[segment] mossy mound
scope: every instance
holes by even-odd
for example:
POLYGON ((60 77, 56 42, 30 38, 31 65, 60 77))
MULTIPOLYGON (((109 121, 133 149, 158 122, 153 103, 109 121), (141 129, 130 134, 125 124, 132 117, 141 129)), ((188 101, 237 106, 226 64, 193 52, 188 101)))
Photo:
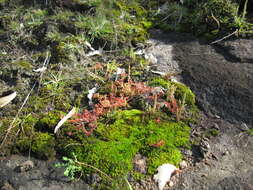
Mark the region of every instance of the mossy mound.
MULTIPOLYGON (((29 114, 29 115, 23 118, 20 118, 20 122, 17 122, 17 126, 15 127, 14 131, 17 130, 17 127, 21 129, 21 130, 16 137, 15 141, 16 141, 14 145, 12 147, 12 152, 24 152, 28 153, 29 152, 33 153, 36 157, 43 159, 49 159, 54 157, 56 152, 55 151, 55 139, 53 134, 51 133, 41 131, 36 129, 36 125, 40 124, 41 122, 38 116, 29 114)), ((43 119, 46 120, 46 118, 43 119)))
POLYGON ((53 136, 51 134, 47 133, 38 132, 34 132, 32 137, 26 136, 24 136, 18 139, 16 143, 16 149, 17 147, 19 151, 23 152, 27 152, 31 151, 35 156, 41 159, 49 159, 54 158, 56 152, 55 152, 54 148, 55 144, 55 140, 53 136))
POLYGON ((64 151, 71 157, 73 152, 76 155, 79 161, 93 166, 113 177, 121 177, 133 172, 133 159, 136 154, 139 153, 148 158, 148 167, 147 174, 153 174, 157 167, 165 163, 170 163, 178 165, 182 158, 182 156, 179 147, 189 147, 190 128, 182 122, 179 123, 162 121, 158 123, 147 118, 141 110, 126 110, 115 112, 112 118, 114 120, 109 124, 99 123, 99 126, 93 135, 87 138, 81 138, 75 142, 65 142, 67 147, 64 151), (154 145, 159 142, 163 142, 161 146, 156 146, 154 145))
POLYGON ((165 89, 169 89, 172 85, 177 87, 176 88, 175 95, 176 99, 181 100, 185 97, 185 102, 188 106, 193 107, 195 106, 195 97, 194 93, 190 90, 190 88, 183 84, 175 82, 170 81, 163 78, 153 78, 149 83, 150 86, 158 86, 165 88, 165 89))

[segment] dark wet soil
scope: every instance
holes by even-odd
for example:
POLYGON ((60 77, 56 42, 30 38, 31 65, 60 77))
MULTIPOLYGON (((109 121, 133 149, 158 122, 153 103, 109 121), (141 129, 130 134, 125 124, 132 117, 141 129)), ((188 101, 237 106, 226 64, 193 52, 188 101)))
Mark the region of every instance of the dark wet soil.
POLYGON ((55 164, 61 162, 57 160, 51 161, 43 161, 32 158, 30 160, 34 163, 34 167, 27 171, 21 171, 18 169, 20 164, 21 164, 30 159, 26 156, 14 155, 11 156, 3 159, 0 163, 0 189, 3 190, 80 190, 93 190, 81 180, 73 183, 68 177, 64 176, 63 171, 64 173, 64 168, 55 168, 55 164))
POLYGON ((174 59, 178 62, 179 66, 182 70, 182 75, 185 83, 196 93, 200 108, 210 115, 214 115, 216 114, 232 121, 246 122, 250 124, 253 124, 253 61, 253 56, 252 52, 253 44, 253 40, 247 39, 236 39, 225 42, 221 41, 219 44, 210 45, 202 43, 195 38, 187 34, 171 34, 157 34, 155 39, 157 43, 166 44, 169 46, 173 46, 174 59))
MULTIPOLYGON (((182 72, 183 82, 189 86, 195 93, 197 97, 198 105, 204 114, 200 123, 192 128, 198 132, 193 135, 195 139, 206 131, 213 127, 219 130, 219 134, 215 137, 211 137, 205 140, 209 147, 201 161, 194 164, 182 173, 173 189, 178 190, 184 189, 191 190, 213 190, 217 189, 242 190, 253 190, 253 147, 253 138, 245 132, 249 129, 252 129, 253 119, 253 53, 252 55, 253 40, 247 39, 234 39, 227 41, 222 41, 214 45, 210 45, 201 42, 188 34, 159 34, 159 36, 156 31, 153 36, 157 46, 166 44, 173 47, 173 57, 177 62, 182 72)), ((200 146, 197 150, 201 150, 200 146)))

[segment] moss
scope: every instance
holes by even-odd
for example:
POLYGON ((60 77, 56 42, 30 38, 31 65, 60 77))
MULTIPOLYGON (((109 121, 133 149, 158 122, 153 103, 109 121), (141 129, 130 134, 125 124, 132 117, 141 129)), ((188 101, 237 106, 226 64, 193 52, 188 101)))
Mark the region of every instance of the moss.
POLYGON ((62 115, 64 115, 64 113, 59 111, 52 111, 50 112, 45 114, 41 114, 40 117, 40 118, 37 122, 35 126, 36 129, 40 131, 45 131, 53 133, 55 127, 60 120, 62 115))
POLYGON ((19 122, 18 121, 12 124, 17 127, 14 127, 13 127, 9 134, 7 139, 6 136, 8 130, 10 126, 13 121, 13 118, 11 117, 1 117, 0 122, 0 142, 2 143, 5 138, 5 140, 4 144, 1 145, 1 154, 3 155, 7 155, 11 154, 12 150, 12 146, 14 142, 15 144, 15 138, 20 129, 19 126, 17 126, 15 125, 19 122))
POLYGON ((32 68, 32 64, 28 61, 22 60, 14 62, 10 63, 13 64, 28 70, 32 68))
POLYGON ((48 133, 35 133, 34 136, 31 146, 31 148, 32 152, 37 153, 35 154, 41 158, 47 158, 47 159, 51 158, 55 156, 55 149, 54 151, 55 142, 54 137, 48 133))
POLYGON ((178 147, 189 147, 189 142, 190 128, 183 123, 168 122, 163 121, 159 124, 153 121, 148 121, 150 120, 141 110, 125 110, 114 113, 112 117, 111 124, 100 123, 97 129, 92 137, 85 138, 80 136, 79 139, 75 143, 79 142, 79 145, 75 146, 71 146, 64 151, 69 152, 73 152, 78 156, 78 160, 91 165, 101 170, 112 177, 121 177, 130 173, 133 168, 133 163, 132 165, 133 158, 138 152, 148 157, 148 174, 153 174, 156 168, 161 164, 169 162, 177 165, 181 161, 182 156, 178 147), (158 147, 151 146, 161 140, 164 141, 164 146, 158 147))
POLYGON ((253 136, 253 129, 249 129, 247 132, 248 134, 253 136))
POLYGON ((35 132, 32 135, 32 137, 28 136, 22 136, 22 138, 17 139, 16 145, 16 149, 24 153, 28 153, 31 149, 31 151, 36 157, 43 159, 49 159, 54 157, 55 156, 55 152, 54 148, 55 144, 55 140, 53 136, 52 137, 49 133, 35 132))
POLYGON ((204 136, 206 137, 217 136, 219 134, 219 130, 215 129, 207 129, 209 130, 205 131, 204 136))
POLYGON ((177 87, 176 90, 175 95, 176 99, 183 100, 184 95, 185 97, 185 103, 189 106, 195 106, 195 95, 190 89, 190 88, 185 85, 180 83, 174 82, 169 81, 162 78, 153 78, 149 83, 150 86, 160 86, 164 88, 168 89, 173 85, 177 87))
MULTIPOLYGON (((0 20, 1 30, 4 35, 8 36, 8 47, 15 47, 13 56, 21 53, 24 60, 13 63, 24 69, 33 69, 45 61, 46 57, 50 59, 49 72, 45 72, 37 93, 31 95, 28 102, 22 111, 17 126, 13 132, 17 132, 16 129, 21 129, 17 137, 15 147, 17 151, 27 152, 30 150, 40 158, 49 158, 55 155, 55 150, 70 156, 72 151, 78 156, 78 160, 92 165, 114 177, 122 177, 130 173, 133 169, 132 160, 136 153, 140 153, 148 157, 148 174, 152 174, 157 167, 164 162, 178 164, 181 158, 180 147, 187 147, 189 143, 189 128, 186 124, 171 122, 167 113, 144 113, 139 110, 126 110, 108 114, 98 123, 98 127, 92 136, 88 137, 68 123, 64 124, 56 138, 53 134, 53 130, 60 118, 62 113, 66 113, 75 103, 79 105, 82 99, 87 99, 85 93, 77 100, 77 91, 79 94, 93 86, 95 80, 83 75, 85 69, 73 72, 72 68, 79 63, 83 68, 92 63, 83 56, 89 51, 85 44, 86 40, 96 49, 102 46, 105 50, 124 47, 129 50, 124 56, 121 51, 116 58, 110 58, 110 50, 102 59, 93 57, 91 61, 109 62, 107 69, 108 75, 113 75, 117 67, 131 65, 133 76, 143 81, 142 71, 146 68, 147 61, 134 55, 134 48, 130 48, 138 42, 144 42, 148 35, 148 29, 153 26, 148 17, 148 11, 144 9, 140 1, 130 0, 108 1, 97 0, 88 2, 80 1, 71 1, 69 6, 64 0, 60 6, 57 2, 49 1, 47 7, 37 1, 26 1, 24 6, 21 0, 17 3, 11 2, 11 7, 7 2, 5 7, 1 7, 0 20), (76 80, 84 86, 73 92, 76 80), (70 72, 72 76, 66 76, 64 68, 70 72), (158 117, 162 117, 160 123, 154 122, 158 117), (160 141, 165 142, 160 146, 154 147, 160 141), (26 57, 31 58, 33 62, 26 61, 26 57), (21 115, 27 113, 33 113, 26 116, 21 115), (138 61, 141 68, 136 67, 138 61), (76 79, 77 74, 81 78, 76 79), (30 46, 38 48, 34 49, 30 46)), ((195 98, 188 88, 183 85, 177 87, 176 97, 181 100, 186 93, 186 103, 194 106, 195 98)), ((179 85, 160 79, 153 83, 159 83, 167 88, 171 85, 179 85)), ((100 89, 99 93, 109 93, 110 86, 109 82, 100 89)), ((5 57, 9 62, 17 58, 5 57)), ((89 168, 85 168, 90 174, 95 172, 89 168)), ((103 71, 97 75, 105 75, 103 71)), ((139 104, 139 108, 144 107, 139 104)))
POLYGON ((153 174, 156 172, 157 168, 163 164, 168 163, 173 164, 177 166, 178 166, 179 162, 182 161, 182 156, 181 152, 177 149, 172 149, 169 147, 168 146, 166 151, 161 149, 157 149, 152 151, 148 153, 148 163, 149 165, 148 170, 148 174, 152 175, 153 174))
POLYGON ((55 144, 55 140, 53 136, 48 133, 40 132, 41 131, 36 131, 35 127, 39 120, 38 116, 36 115, 29 114, 29 115, 23 118, 22 117, 22 121, 19 125, 19 129, 20 127, 22 129, 16 139, 15 147, 13 147, 13 151, 15 152, 20 151, 26 153, 27 153, 31 150, 36 156, 40 158, 47 159, 52 158, 55 154, 54 146, 55 144))
POLYGON ((153 78, 150 82, 149 80, 149 85, 152 86, 160 86, 164 88, 167 88, 168 86, 169 81, 162 78, 153 78))
POLYGON ((55 110, 62 111, 66 112, 68 110, 72 107, 72 101, 75 102, 74 98, 71 99, 71 96, 66 96, 66 94, 70 94, 71 90, 68 86, 72 84, 72 83, 68 84, 68 83, 60 79, 57 81, 59 79, 52 78, 48 78, 46 75, 44 80, 46 84, 44 86, 40 88, 40 90, 39 94, 33 95, 29 97, 29 104, 30 105, 23 109, 25 110, 25 111, 30 113, 31 112, 41 113, 45 112, 47 113, 51 110, 55 110))
POLYGON ((177 87, 175 94, 175 97, 178 99, 182 100, 185 94, 185 103, 190 106, 194 106, 195 104, 195 95, 190 89, 190 88, 185 85, 179 83, 173 82, 172 81, 169 85, 169 86, 174 85, 177 87))
POLYGON ((171 31, 190 32, 190 31, 196 35, 200 35, 209 38, 210 40, 221 36, 226 36, 225 33, 229 34, 236 29, 239 29, 239 33, 244 31, 250 32, 252 29, 251 23, 247 22, 243 14, 241 14, 238 11, 240 4, 245 1, 227 0, 210 0, 206 1, 202 0, 190 0, 186 1, 182 4, 178 1, 166 1, 168 2, 161 1, 159 2, 155 1, 151 1, 145 5, 150 9, 150 13, 154 15, 153 20, 155 26, 162 29, 166 31, 171 31), (161 7, 161 5, 164 9, 157 13, 157 7, 161 7))

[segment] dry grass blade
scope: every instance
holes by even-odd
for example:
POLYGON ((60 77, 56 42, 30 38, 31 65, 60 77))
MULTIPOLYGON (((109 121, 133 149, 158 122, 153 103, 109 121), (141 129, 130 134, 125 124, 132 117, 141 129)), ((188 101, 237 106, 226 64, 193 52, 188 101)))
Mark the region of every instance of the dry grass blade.
POLYGON ((57 133, 58 129, 70 118, 76 113, 76 109, 74 106, 71 111, 65 116, 61 119, 55 128, 54 133, 57 133))
POLYGON ((15 92, 12 93, 6 96, 0 98, 0 107, 3 107, 9 103, 16 97, 17 93, 15 92))

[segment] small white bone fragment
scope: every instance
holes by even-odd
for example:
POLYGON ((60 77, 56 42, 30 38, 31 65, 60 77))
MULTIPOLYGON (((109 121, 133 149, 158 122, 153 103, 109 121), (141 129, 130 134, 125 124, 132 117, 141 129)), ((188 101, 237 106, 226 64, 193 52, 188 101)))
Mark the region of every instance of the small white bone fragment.
POLYGON ((85 44, 90 50, 95 51, 95 50, 91 45, 89 42, 85 41, 85 44))
POLYGON ((98 50, 93 50, 89 52, 86 56, 88 57, 96 55, 102 55, 103 50, 101 48, 98 50))
POLYGON ((115 81, 117 81, 119 77, 119 75, 124 74, 126 73, 124 67, 123 69, 121 68, 117 68, 116 73, 115 81))
POLYGON ((140 49, 136 51, 133 53, 136 55, 141 55, 145 54, 145 51, 142 49, 140 49))
POLYGON ((177 171, 180 170, 173 165, 171 164, 164 164, 160 166, 159 166, 157 170, 158 170, 158 172, 154 177, 155 182, 159 183, 158 184, 159 190, 163 190, 163 189, 167 182, 169 182, 172 174, 177 171))
POLYGON ((188 167, 188 165, 186 161, 184 160, 179 163, 180 169, 184 169, 188 167))
POLYGON ((149 61, 149 62, 153 64, 157 64, 158 61, 156 57, 151 53, 146 53, 144 56, 145 59, 149 61))
POLYGON ((88 92, 87 98, 89 99, 89 105, 92 105, 93 103, 92 98, 94 93, 96 93, 97 89, 97 87, 93 87, 95 88, 90 89, 88 92))
POLYGON ((174 182, 172 181, 169 182, 169 187, 170 187, 174 186, 174 182))
POLYGON ((71 111, 65 116, 60 120, 55 128, 54 133, 56 134, 59 128, 71 117, 76 113, 76 109, 74 106, 71 111))
POLYGON ((157 74, 163 76, 167 75, 166 74, 166 73, 158 71, 152 70, 151 71, 152 73, 157 74))
POLYGON ((12 93, 6 96, 0 98, 0 108, 3 107, 9 103, 16 97, 17 93, 15 92, 12 93))
POLYGON ((44 66, 43 67, 36 69, 32 70, 35 72, 43 72, 48 68, 44 66))

